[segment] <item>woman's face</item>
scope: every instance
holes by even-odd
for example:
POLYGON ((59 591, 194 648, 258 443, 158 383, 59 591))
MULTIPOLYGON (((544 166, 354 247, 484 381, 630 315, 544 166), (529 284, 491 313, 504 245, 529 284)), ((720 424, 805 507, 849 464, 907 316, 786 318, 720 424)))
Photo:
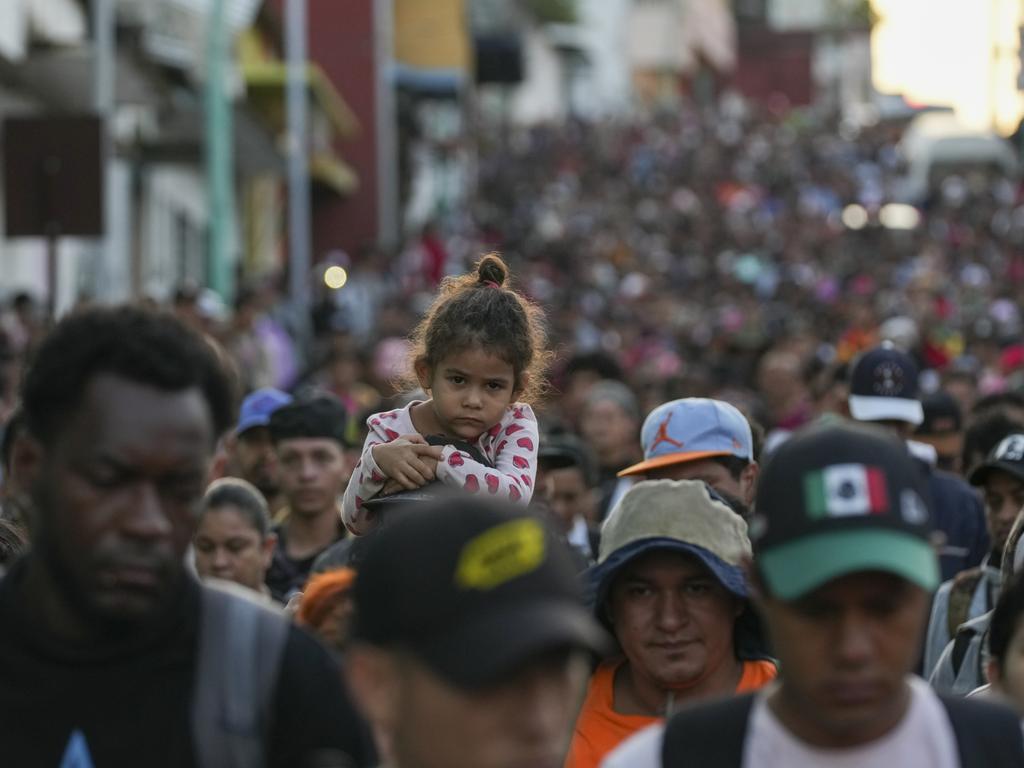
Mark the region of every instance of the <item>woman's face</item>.
POLYGON ((232 504, 226 504, 220 507, 207 510, 194 536, 196 567, 201 578, 216 578, 235 582, 260 592, 272 558, 276 537, 272 536, 263 537, 244 513, 232 504))

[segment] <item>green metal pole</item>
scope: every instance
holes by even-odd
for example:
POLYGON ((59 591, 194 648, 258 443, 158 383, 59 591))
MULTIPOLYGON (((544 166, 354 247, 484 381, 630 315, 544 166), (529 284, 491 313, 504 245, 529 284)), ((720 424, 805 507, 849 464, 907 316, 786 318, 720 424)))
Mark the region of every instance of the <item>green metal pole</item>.
POLYGON ((208 261, 208 285, 230 304, 233 297, 233 268, 235 245, 235 207, 233 177, 232 118, 231 106, 225 87, 226 76, 229 63, 229 49, 225 13, 225 0, 212 0, 207 35, 207 74, 204 93, 205 104, 206 160, 207 192, 210 215, 208 261))

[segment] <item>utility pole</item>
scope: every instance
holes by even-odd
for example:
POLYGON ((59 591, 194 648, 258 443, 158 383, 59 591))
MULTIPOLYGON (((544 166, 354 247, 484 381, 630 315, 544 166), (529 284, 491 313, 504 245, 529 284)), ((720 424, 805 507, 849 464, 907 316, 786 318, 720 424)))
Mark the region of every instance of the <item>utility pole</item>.
POLYGON ((234 197, 231 104, 225 87, 229 49, 224 0, 211 0, 207 33, 207 69, 204 93, 205 109, 206 166, 208 201, 210 215, 208 280, 211 288, 229 303, 233 296, 233 278, 235 231, 235 202, 234 197))
POLYGON ((311 266, 311 207, 308 159, 307 31, 307 0, 285 0, 285 48, 287 67, 287 89, 286 98, 288 133, 288 199, 290 295, 296 307, 307 306, 309 299, 309 277, 311 266))
POLYGON ((88 256, 93 260, 92 268, 89 272, 91 279, 88 291, 111 284, 107 277, 112 267, 112 252, 114 213, 114 180, 113 173, 114 149, 111 131, 111 119, 116 108, 115 77, 116 46, 114 0, 93 0, 93 109, 101 123, 101 171, 104 175, 103 233, 89 250, 88 256))
POLYGON ((375 39, 375 55, 377 123, 378 223, 377 241, 384 247, 390 248, 399 245, 401 230, 399 202, 397 115, 392 73, 394 66, 394 0, 373 0, 375 39))

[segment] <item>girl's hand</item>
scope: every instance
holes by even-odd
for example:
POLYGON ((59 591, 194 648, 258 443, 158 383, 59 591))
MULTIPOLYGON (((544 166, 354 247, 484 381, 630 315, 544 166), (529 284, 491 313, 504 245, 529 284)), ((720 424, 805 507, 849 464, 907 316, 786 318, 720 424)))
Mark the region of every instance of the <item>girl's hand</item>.
POLYGON ((382 472, 389 478, 397 482, 403 489, 412 490, 419 488, 433 481, 435 477, 437 463, 441 458, 443 446, 430 446, 421 435, 413 433, 401 436, 392 442, 374 446, 371 450, 374 460, 382 472))

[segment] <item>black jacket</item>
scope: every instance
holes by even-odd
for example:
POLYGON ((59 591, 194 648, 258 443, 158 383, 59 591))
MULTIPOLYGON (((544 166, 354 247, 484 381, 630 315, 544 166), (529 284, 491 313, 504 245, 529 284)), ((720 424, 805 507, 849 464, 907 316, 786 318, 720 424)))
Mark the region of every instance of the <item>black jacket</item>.
MULTIPOLYGON (((0 583, 0 737, 3 766, 59 766, 68 750, 87 753, 93 766, 108 768, 191 768, 197 765, 190 719, 200 610, 198 584, 189 578, 165 614, 145 631, 88 648, 66 648, 31 622, 25 610, 24 562, 17 564, 0 583)), ((286 639, 273 701, 273 727, 269 737, 269 768, 299 768, 310 764, 312 754, 321 749, 348 753, 355 766, 369 765, 361 723, 344 689, 339 668, 317 641, 293 625, 286 639)))

